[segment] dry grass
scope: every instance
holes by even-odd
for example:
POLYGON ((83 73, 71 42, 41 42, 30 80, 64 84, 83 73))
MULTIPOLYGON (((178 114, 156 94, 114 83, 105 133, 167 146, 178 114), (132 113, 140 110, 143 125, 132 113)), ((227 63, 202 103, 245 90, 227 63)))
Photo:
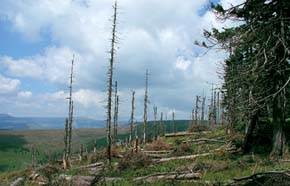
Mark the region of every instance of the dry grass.
POLYGON ((153 143, 146 144, 145 149, 148 150, 158 151, 159 150, 169 150, 171 147, 172 146, 168 143, 160 140, 156 140, 156 141, 151 142, 153 143))

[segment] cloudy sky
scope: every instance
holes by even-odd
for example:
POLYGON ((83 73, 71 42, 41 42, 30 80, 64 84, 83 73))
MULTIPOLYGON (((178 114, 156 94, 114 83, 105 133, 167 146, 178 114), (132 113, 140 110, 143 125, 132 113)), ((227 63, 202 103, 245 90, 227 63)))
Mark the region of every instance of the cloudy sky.
MULTIPOLYGON (((67 100, 69 71, 72 58, 75 54, 75 70, 74 87, 75 115, 105 120, 106 83, 106 75, 109 57, 111 21, 113 0, 0 0, 0 113, 6 113, 18 116, 60 117, 67 115, 68 105, 67 100)), ((214 50, 204 55, 204 50, 194 45, 195 40, 203 41, 202 30, 216 27, 220 29, 234 23, 222 23, 216 20, 215 16, 209 9, 209 0, 168 0, 164 1, 148 0, 119 0, 118 31, 119 41, 114 73, 114 80, 118 80, 120 100, 120 120, 128 120, 130 115, 130 104, 131 90, 136 90, 136 119, 141 120, 143 112, 144 82, 145 70, 148 69, 150 74, 149 81, 149 118, 151 118, 154 104, 158 106, 158 111, 169 112, 175 110, 177 118, 189 118, 194 101, 195 95, 210 95, 208 82, 221 83, 216 72, 221 70, 221 63, 226 56, 225 52, 214 50)), ((215 3, 219 2, 228 7, 242 0, 214 0, 215 3)))

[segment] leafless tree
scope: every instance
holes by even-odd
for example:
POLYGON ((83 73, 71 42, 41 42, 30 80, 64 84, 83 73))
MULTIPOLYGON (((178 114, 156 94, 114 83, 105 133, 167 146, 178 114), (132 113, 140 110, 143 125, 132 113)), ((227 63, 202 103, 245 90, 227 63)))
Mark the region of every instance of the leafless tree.
POLYGON ((147 112, 148 96, 148 78, 149 74, 148 69, 146 69, 145 82, 145 89, 144 104, 144 113, 143 120, 144 118, 143 131, 143 142, 145 145, 146 141, 146 137, 147 133, 146 134, 147 128, 147 112))
POLYGON ((114 13, 113 12, 112 29, 111 48, 110 52, 110 56, 108 72, 108 89, 107 112, 107 125, 106 129, 107 137, 107 157, 110 164, 112 159, 111 154, 112 136, 111 135, 111 121, 112 99, 112 95, 113 87, 112 89, 113 79, 113 69, 115 58, 116 47, 117 39, 116 33, 117 19, 117 0, 116 0, 113 7, 114 13))

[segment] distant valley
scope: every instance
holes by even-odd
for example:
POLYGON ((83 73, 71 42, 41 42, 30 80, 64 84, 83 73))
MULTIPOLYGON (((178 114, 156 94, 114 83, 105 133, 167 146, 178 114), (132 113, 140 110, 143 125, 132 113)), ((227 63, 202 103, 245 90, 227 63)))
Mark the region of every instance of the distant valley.
MULTIPOLYGON (((65 118, 59 117, 16 117, 6 114, 0 114, 0 130, 25 130, 46 129, 60 129, 64 128, 64 126, 65 118)), ((74 119, 73 126, 75 128, 103 128, 106 126, 106 122, 103 120, 97 120, 86 118, 81 117, 77 117, 74 119)), ((122 126, 127 124, 127 122, 121 121, 120 120, 119 125, 123 125, 122 126)))

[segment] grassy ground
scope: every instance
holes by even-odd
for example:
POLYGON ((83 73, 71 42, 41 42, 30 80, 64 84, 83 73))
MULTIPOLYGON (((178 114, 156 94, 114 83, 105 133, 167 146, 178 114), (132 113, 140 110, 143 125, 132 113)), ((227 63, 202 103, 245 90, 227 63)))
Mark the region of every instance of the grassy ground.
MULTIPOLYGON (((241 152, 231 153, 225 150, 221 150, 211 155, 188 160, 176 160, 160 163, 154 162, 150 157, 142 155, 133 156, 129 147, 122 147, 114 148, 114 157, 111 166, 107 166, 101 173, 102 177, 123 178, 123 180, 112 183, 104 183, 104 185, 125 185, 152 185, 156 186, 167 185, 224 185, 232 181, 233 179, 251 175, 258 172, 290 169, 290 162, 285 162, 273 161, 269 159, 268 155, 262 154, 242 154, 241 152), (167 173, 170 172, 179 172, 177 173, 191 172, 202 173, 202 178, 198 180, 181 181, 179 180, 148 182, 131 182, 132 178, 147 176, 158 173, 167 173)), ((141 148, 147 150, 157 149, 158 150, 163 149, 171 151, 166 157, 174 157, 187 155, 200 154, 210 152, 227 144, 234 139, 238 150, 242 136, 235 133, 234 137, 226 135, 224 128, 212 128, 212 133, 204 134, 201 133, 188 136, 176 137, 164 137, 160 138, 159 142, 154 142, 146 145, 141 148), (200 138, 209 138, 214 139, 218 138, 226 143, 204 142, 206 143, 183 143, 184 140, 198 139, 200 138)), ((96 154, 89 154, 89 158, 75 164, 74 167, 100 161, 106 162, 103 150, 96 154), (93 160, 90 156, 98 156, 98 158, 93 160)), ((18 138, 13 140, 13 144, 18 144, 19 149, 27 146, 29 143, 27 139, 19 134, 18 138)), ((65 173, 71 176, 88 176, 90 172, 82 170, 70 170, 65 173)), ((0 180, 6 180, 7 184, 12 178, 15 179, 16 175, 24 175, 24 172, 12 173, 4 175, 0 175, 0 180)), ((80 136, 89 138, 89 131, 83 131, 80 136)), ((128 136, 124 134, 120 137, 124 139, 128 136)), ((276 181, 274 185, 283 185, 276 181)), ((103 142, 105 138, 101 138, 99 142, 103 142)), ((258 185, 256 184, 244 184, 247 185, 258 185)), ((8 139, 8 135, 3 139, 8 139)), ((271 183, 267 185, 273 185, 273 181, 271 183)), ((9 149, 4 146, 3 149, 9 149)))
MULTIPOLYGON (((61 157, 64 145, 63 142, 64 130, 36 130, 14 131, 4 131, 0 131, 0 173, 13 171, 17 170, 21 170, 26 168, 30 165, 31 161, 31 146, 34 145, 36 150, 36 157, 38 162, 43 163, 61 157)), ((78 151, 81 144, 87 145, 88 144, 93 144, 96 139, 100 140, 104 137, 105 129, 73 129, 73 151, 78 151)), ((127 133, 127 128, 121 128, 118 132, 122 134, 127 133)))
MULTIPOLYGON (((110 170, 104 174, 109 177, 115 177, 128 178, 128 181, 122 181, 112 184, 107 185, 155 185, 188 185, 189 181, 160 181, 152 183, 130 183, 130 178, 151 175, 155 173, 176 172, 199 172, 203 174, 202 179, 194 182, 194 185, 208 185, 205 183, 214 183, 215 185, 224 184, 230 182, 233 178, 237 178, 251 175, 258 172, 290 169, 290 162, 285 162, 271 161, 267 155, 261 154, 246 154, 238 153, 232 154, 225 151, 221 151, 213 155, 190 160, 177 160, 161 163, 148 163, 147 165, 138 167, 134 166, 129 166, 126 168, 110 170)), ((210 134, 205 134, 182 137, 163 138, 160 140, 172 144, 171 149, 175 150, 170 156, 179 156, 184 155, 205 153, 217 148, 222 145, 216 143, 188 144, 187 151, 180 150, 180 142, 187 139, 204 138, 214 138, 224 136, 227 140, 231 136, 226 136, 223 129, 220 129, 210 134), (176 148, 180 154, 176 154, 176 148)))

